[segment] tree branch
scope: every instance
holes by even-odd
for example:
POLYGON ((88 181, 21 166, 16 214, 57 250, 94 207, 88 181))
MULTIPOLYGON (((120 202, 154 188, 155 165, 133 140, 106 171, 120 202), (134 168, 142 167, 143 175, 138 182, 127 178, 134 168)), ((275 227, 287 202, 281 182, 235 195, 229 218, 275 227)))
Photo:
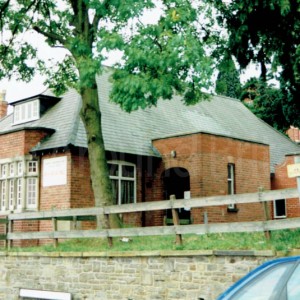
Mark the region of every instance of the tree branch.
POLYGON ((33 28, 36 32, 41 34, 48 38, 59 42, 63 45, 66 45, 66 40, 64 39, 60 36, 56 34, 49 32, 44 31, 42 30, 37 26, 33 26, 33 28))

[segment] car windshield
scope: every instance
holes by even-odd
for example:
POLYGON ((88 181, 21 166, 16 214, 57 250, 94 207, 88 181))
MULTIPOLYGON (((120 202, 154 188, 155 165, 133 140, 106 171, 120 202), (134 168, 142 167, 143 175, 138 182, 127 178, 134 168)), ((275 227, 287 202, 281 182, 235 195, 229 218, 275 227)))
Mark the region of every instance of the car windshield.
POLYGON ((251 279, 244 285, 241 288, 237 287, 234 292, 230 293, 230 295, 222 299, 239 300, 271 300, 276 299, 276 297, 279 293, 278 289, 282 288, 281 284, 284 279, 286 274, 294 264, 292 263, 285 263, 273 267, 263 272, 259 275, 251 279))

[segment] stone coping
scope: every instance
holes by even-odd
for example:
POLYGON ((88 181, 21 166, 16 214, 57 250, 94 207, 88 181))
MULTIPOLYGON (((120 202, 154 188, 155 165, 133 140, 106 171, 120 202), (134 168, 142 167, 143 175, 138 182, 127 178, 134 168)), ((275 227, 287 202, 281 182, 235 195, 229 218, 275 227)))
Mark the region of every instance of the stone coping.
MULTIPOLYGON (((288 253, 276 253, 271 250, 254 251, 248 250, 184 250, 180 251, 172 250, 164 250, 162 251, 124 251, 120 252, 116 251, 92 252, 34 252, 12 251, 1 251, 0 256, 19 257, 79 257, 122 257, 177 257, 200 256, 234 256, 267 257, 282 256, 291 255, 295 255, 294 252, 290 254, 288 253)), ((297 253, 300 254, 300 251, 297 253)))

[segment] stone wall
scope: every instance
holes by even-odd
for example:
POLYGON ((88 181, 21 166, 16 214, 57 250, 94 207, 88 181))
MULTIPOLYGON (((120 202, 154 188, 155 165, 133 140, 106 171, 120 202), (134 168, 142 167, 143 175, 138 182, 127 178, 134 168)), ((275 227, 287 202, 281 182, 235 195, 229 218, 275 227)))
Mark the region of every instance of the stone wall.
POLYGON ((19 299, 18 295, 21 288, 66 292, 72 293, 72 300, 111 300, 115 299, 126 300, 178 299, 183 300, 213 300, 224 290, 234 282, 255 267, 265 261, 272 258, 273 253, 268 251, 263 252, 245 251, 232 252, 216 251, 152 251, 154 252, 100 253, 38 253, 6 252, 0 253, 0 299, 11 300, 19 299))

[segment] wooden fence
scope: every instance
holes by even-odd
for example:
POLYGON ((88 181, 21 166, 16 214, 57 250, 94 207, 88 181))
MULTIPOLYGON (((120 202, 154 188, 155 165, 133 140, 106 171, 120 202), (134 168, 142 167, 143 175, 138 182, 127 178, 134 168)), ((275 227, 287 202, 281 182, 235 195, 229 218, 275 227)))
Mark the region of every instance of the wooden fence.
POLYGON ((267 232, 273 230, 296 228, 300 227, 300 218, 295 218, 276 220, 268 220, 267 213, 265 221, 246 222, 232 223, 211 223, 184 225, 179 225, 180 223, 176 209, 181 208, 195 208, 234 204, 257 203, 261 203, 264 208, 266 208, 265 202, 281 199, 287 199, 300 197, 297 189, 283 189, 285 190, 262 191, 262 192, 224 196, 205 197, 188 199, 175 199, 142 203, 108 206, 100 208, 87 208, 18 213, 14 214, 8 214, 0 220, 0 223, 4 223, 6 228, 6 234, 0 236, 0 239, 5 240, 8 247, 10 247, 13 240, 53 239, 56 245, 58 239, 83 238, 108 238, 109 243, 112 244, 112 237, 125 237, 159 235, 176 235, 176 241, 178 244, 182 243, 181 234, 200 234, 215 233, 238 232, 255 232, 262 231, 267 232), (173 222, 173 226, 136 227, 130 228, 83 230, 77 230, 75 225, 74 230, 66 231, 57 231, 57 220, 71 221, 75 223, 82 220, 95 220, 98 215, 106 215, 148 211, 163 210, 172 209, 173 222), (26 220, 52 220, 53 227, 53 231, 25 232, 13 232, 13 222, 26 220))

